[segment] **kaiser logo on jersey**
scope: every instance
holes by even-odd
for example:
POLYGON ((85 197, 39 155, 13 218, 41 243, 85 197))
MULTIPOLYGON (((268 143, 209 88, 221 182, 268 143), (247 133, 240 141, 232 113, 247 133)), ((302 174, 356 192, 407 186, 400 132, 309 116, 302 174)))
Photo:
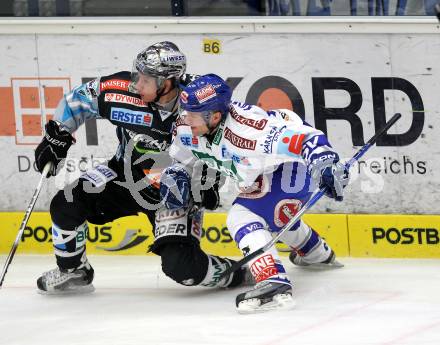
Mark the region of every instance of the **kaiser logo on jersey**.
POLYGON ((113 79, 112 79, 100 83, 100 92, 111 89, 120 90, 128 90, 129 84, 129 82, 125 80, 113 79))
POLYGON ((136 106, 144 107, 146 106, 145 102, 141 99, 136 97, 125 95, 117 93, 106 93, 105 96, 105 102, 114 102, 119 103, 128 104, 136 106))
POLYGON ((121 108, 111 107, 111 115, 110 119, 113 121, 131 124, 151 127, 152 123, 153 116, 151 113, 147 113, 138 111, 133 111, 121 108))
POLYGON ((209 84, 199 90, 195 91, 195 95, 197 99, 199 102, 200 103, 206 102, 208 100, 216 96, 216 92, 213 86, 209 84))
POLYGON ((296 133, 292 130, 287 130, 283 132, 278 141, 277 153, 281 154, 285 154, 291 156, 300 156, 302 149, 302 144, 305 138, 305 134, 300 134, 296 133))

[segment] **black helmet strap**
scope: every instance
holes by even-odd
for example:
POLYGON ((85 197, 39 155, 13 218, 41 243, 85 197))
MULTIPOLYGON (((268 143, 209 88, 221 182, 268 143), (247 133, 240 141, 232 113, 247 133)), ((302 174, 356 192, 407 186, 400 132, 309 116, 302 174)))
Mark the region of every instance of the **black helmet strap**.
POLYGON ((176 79, 174 78, 169 80, 173 81, 169 90, 165 92, 165 83, 166 79, 165 79, 161 88, 157 88, 159 89, 156 91, 156 97, 153 102, 156 103, 158 102, 160 98, 168 94, 174 90, 176 89, 176 84, 177 86, 176 79))

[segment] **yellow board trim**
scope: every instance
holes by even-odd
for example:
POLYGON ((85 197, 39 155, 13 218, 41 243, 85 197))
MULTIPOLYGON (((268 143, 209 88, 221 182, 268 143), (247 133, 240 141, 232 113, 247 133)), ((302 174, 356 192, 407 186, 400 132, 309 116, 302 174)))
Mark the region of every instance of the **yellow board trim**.
MULTIPOLYGON (((307 214, 302 218, 324 238, 340 257, 350 256, 354 257, 403 258, 440 258, 439 232, 440 226, 440 216, 434 215, 356 215, 334 214, 307 214)), ((90 254, 107 255, 149 255, 148 248, 153 242, 153 235, 151 227, 145 215, 121 218, 105 225, 99 225, 89 224, 89 232, 86 251, 90 254)), ((242 255, 230 235, 226 225, 226 214, 216 213, 208 213, 204 215, 203 237, 201 243, 203 249, 210 254, 225 256, 238 256, 242 255)), ((34 212, 30 218, 18 248, 18 253, 35 254, 49 254, 53 252, 50 229, 51 225, 49 212, 34 212)), ((8 254, 16 237, 24 214, 20 212, 0 212, 0 254, 8 254)), ((278 244, 279 248, 286 248, 284 244, 278 244)))
POLYGON ((440 258, 439 230, 440 228, 440 216, 436 215, 347 215, 350 243, 350 255, 354 257, 402 258, 440 258))

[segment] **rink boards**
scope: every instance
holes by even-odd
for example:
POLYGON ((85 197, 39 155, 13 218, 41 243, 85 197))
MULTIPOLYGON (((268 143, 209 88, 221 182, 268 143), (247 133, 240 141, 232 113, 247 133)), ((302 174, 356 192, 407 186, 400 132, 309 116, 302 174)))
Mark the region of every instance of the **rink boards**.
MULTIPOLYGON (((402 113, 402 118, 353 166, 350 186, 342 203, 317 203, 312 211, 316 213, 381 214, 440 214, 440 193, 431 192, 440 190, 440 135, 439 97, 440 71, 437 67, 440 54, 440 27, 434 18, 402 20, 381 18, 373 22, 364 18, 311 18, 295 20, 286 18, 218 18, 140 19, 78 18, 73 20, 21 19, 0 21, 0 51, 4 52, 0 69, 0 151, 2 191, 0 210, 6 212, 21 210, 25 208, 40 176, 34 166, 34 149, 42 139, 42 125, 52 117, 63 93, 96 77, 132 69, 134 56, 148 45, 164 40, 173 40, 188 58, 188 73, 203 74, 212 72, 221 76, 233 87, 233 100, 258 105, 267 110, 276 108, 293 110, 307 122, 325 133, 342 160, 348 160, 395 113, 402 113)), ((117 145, 114 125, 104 119, 90 119, 75 134, 76 144, 71 147, 64 169, 45 184, 36 206, 37 211, 47 211, 54 195, 85 172, 114 156, 117 145)), ((238 190, 228 186, 223 195, 232 195, 238 190)))
MULTIPOLYGON (((339 256, 393 258, 440 258, 439 232, 440 226, 440 216, 430 215, 368 215, 324 214, 310 214, 303 217, 306 222, 320 233, 334 249, 339 256)), ((153 241, 153 234, 149 223, 145 215, 126 217, 104 225, 89 224, 89 230, 87 248, 88 253, 107 255, 149 255, 148 250, 153 241)), ((226 214, 212 213, 205 215, 202 236, 202 248, 213 254, 220 255, 237 256, 241 255, 229 233, 226 224, 226 214)), ((18 253, 41 254, 47 254, 52 252, 51 225, 50 215, 46 212, 36 212, 32 215, 24 232, 18 249, 18 253)), ((23 213, 17 212, 2 212, 0 216, 0 254, 8 253, 16 237, 23 217, 23 213)), ((279 248, 285 247, 279 243, 279 248)))

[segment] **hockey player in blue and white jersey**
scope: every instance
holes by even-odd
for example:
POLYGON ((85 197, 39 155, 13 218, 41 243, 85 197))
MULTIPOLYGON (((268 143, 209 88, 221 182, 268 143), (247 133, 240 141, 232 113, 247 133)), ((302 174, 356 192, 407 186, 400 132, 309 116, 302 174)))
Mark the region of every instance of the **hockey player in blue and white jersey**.
MULTIPOLYGON (((255 106, 231 101, 231 90, 221 78, 212 73, 201 77, 190 83, 182 92, 180 98, 181 111, 170 152, 175 163, 162 174, 160 191, 165 203, 171 208, 180 203, 186 205, 185 197, 191 187, 189 182, 194 164, 200 160, 235 180, 241 191, 228 213, 227 225, 232 237, 245 255, 262 247, 272 239, 271 232, 278 232, 310 197, 317 186, 327 186, 326 195, 339 201, 343 200, 343 189, 348 183, 348 172, 322 132, 305 123, 298 115, 288 109, 267 111, 255 106)), ((293 307, 292 284, 278 255, 276 248, 272 248, 248 263, 256 284, 253 289, 237 296, 236 305, 240 314, 279 308, 286 309, 293 307)), ((319 234, 302 221, 298 222, 280 239, 292 249, 291 260, 295 265, 306 266, 339 267, 343 266, 335 259, 335 253, 319 234)))

